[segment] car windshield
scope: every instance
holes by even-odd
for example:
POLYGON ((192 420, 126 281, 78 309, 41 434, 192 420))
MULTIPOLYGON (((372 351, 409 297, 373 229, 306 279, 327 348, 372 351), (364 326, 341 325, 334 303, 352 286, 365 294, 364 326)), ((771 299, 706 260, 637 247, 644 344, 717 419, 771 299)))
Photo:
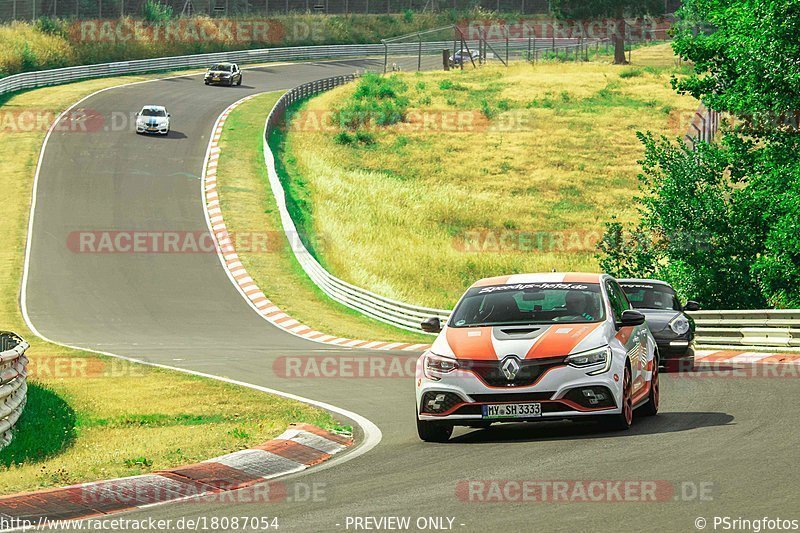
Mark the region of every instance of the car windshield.
POLYGON ((211 70, 215 71, 219 71, 230 72, 233 66, 229 65, 221 64, 216 64, 211 67, 211 70))
POLYGON ((641 283, 626 283, 621 285, 628 298, 633 306, 638 309, 647 309, 670 310, 681 311, 680 304, 674 291, 671 287, 661 285, 641 283))
POLYGON ((527 283, 470 288, 454 311, 449 323, 450 327, 464 327, 514 325, 598 322, 604 320, 605 314, 600 285, 589 283, 527 283))
POLYGON ((144 108, 141 113, 142 116, 153 117, 166 117, 166 112, 160 109, 144 108))

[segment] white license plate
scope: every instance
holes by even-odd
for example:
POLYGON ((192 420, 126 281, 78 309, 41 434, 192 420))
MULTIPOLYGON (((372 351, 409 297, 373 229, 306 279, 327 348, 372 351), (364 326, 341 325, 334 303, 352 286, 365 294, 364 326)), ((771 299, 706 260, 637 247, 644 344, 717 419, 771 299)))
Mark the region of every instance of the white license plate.
POLYGON ((524 404, 500 404, 486 405, 482 406, 483 414, 483 418, 516 418, 541 417, 541 403, 526 403, 524 404))

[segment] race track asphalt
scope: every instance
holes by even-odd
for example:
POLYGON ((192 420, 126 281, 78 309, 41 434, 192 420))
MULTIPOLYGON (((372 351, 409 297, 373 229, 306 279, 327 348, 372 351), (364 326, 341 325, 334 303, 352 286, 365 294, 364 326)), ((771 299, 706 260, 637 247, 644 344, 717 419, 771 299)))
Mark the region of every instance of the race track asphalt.
POLYGON ((234 288, 214 254, 77 254, 67 245, 71 232, 100 230, 207 231, 198 181, 212 125, 227 105, 249 94, 289 88, 300 83, 364 68, 366 61, 334 61, 247 69, 242 88, 205 87, 197 75, 120 87, 97 94, 80 105, 107 118, 137 111, 145 103, 165 104, 172 114, 173 132, 168 138, 136 136, 129 128, 91 133, 54 132, 44 152, 36 198, 26 302, 30 320, 42 335, 54 341, 216 375, 324 401, 367 417, 381 429, 384 438, 376 448, 350 461, 292 476, 286 481, 325 484, 324 501, 263 504, 186 502, 126 513, 125 518, 201 516, 278 516, 283 531, 346 531, 347 517, 452 517, 457 531, 695 531, 695 518, 719 516, 800 518, 800 484, 797 465, 798 390, 797 379, 697 378, 664 376, 661 415, 640 420, 626 433, 601 433, 593 424, 561 422, 459 431, 448 445, 423 444, 415 434, 412 378, 339 379, 285 379, 273 372, 274 359, 289 355, 351 355, 355 352, 306 341, 275 328, 257 315, 234 288), (461 500, 456 492, 459 480, 650 480, 685 484, 687 492, 710 483, 711 496, 644 503, 478 503, 461 500))

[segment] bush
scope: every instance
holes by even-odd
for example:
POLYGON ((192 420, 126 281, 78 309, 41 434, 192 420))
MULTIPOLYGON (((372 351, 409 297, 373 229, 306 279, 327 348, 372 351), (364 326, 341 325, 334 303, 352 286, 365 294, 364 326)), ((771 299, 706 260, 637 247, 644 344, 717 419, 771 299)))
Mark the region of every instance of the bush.
POLYGON ((35 29, 45 34, 58 36, 66 38, 69 36, 69 32, 67 24, 64 20, 52 18, 44 16, 38 19, 34 25, 35 29))
POLYGON ((372 133, 364 131, 356 131, 356 139, 358 143, 365 145, 372 145, 376 143, 375 137, 372 133))
POLYGON ((335 135, 334 140, 337 144, 342 145, 351 145, 354 141, 354 137, 345 131, 341 131, 335 135))
POLYGON ((452 80, 446 79, 439 82, 439 88, 442 90, 451 90, 466 91, 467 87, 461 84, 453 82, 452 80))
POLYGON ((142 7, 142 14, 145 21, 157 23, 165 22, 173 18, 173 8, 167 4, 162 4, 155 0, 147 0, 142 7))
POLYGON ((480 103, 481 111, 484 116, 488 119, 492 119, 497 115, 496 110, 492 108, 490 104, 486 99, 482 99, 480 103))
POLYGON ((358 82, 352 95, 333 111, 333 120, 341 127, 355 131, 366 126, 386 126, 400 122, 405 119, 409 103, 406 93, 408 88, 405 83, 395 76, 386 77, 371 73, 367 73, 358 82))
POLYGON ((635 77, 639 77, 643 75, 643 70, 639 68, 631 67, 622 70, 619 74, 620 78, 626 79, 635 77))

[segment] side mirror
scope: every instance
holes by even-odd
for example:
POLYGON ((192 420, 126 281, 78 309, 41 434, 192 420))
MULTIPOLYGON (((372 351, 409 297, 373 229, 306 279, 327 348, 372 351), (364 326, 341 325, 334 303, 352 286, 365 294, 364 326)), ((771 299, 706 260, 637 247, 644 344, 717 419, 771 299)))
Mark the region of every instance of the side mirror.
POLYGON ((689 300, 684 307, 684 310, 687 311, 692 312, 701 310, 701 307, 699 303, 695 301, 689 300))
POLYGON ((645 320, 645 316, 641 312, 634 310, 625 310, 622 314, 619 324, 622 327, 627 327, 636 326, 644 324, 645 320))
POLYGON ((441 332, 442 328, 439 317, 431 317, 421 322, 421 328, 424 332, 429 333, 437 333, 441 332))
POLYGON ((171 114, 169 113, 167 113, 167 117, 170 118, 171 116, 171 114))

